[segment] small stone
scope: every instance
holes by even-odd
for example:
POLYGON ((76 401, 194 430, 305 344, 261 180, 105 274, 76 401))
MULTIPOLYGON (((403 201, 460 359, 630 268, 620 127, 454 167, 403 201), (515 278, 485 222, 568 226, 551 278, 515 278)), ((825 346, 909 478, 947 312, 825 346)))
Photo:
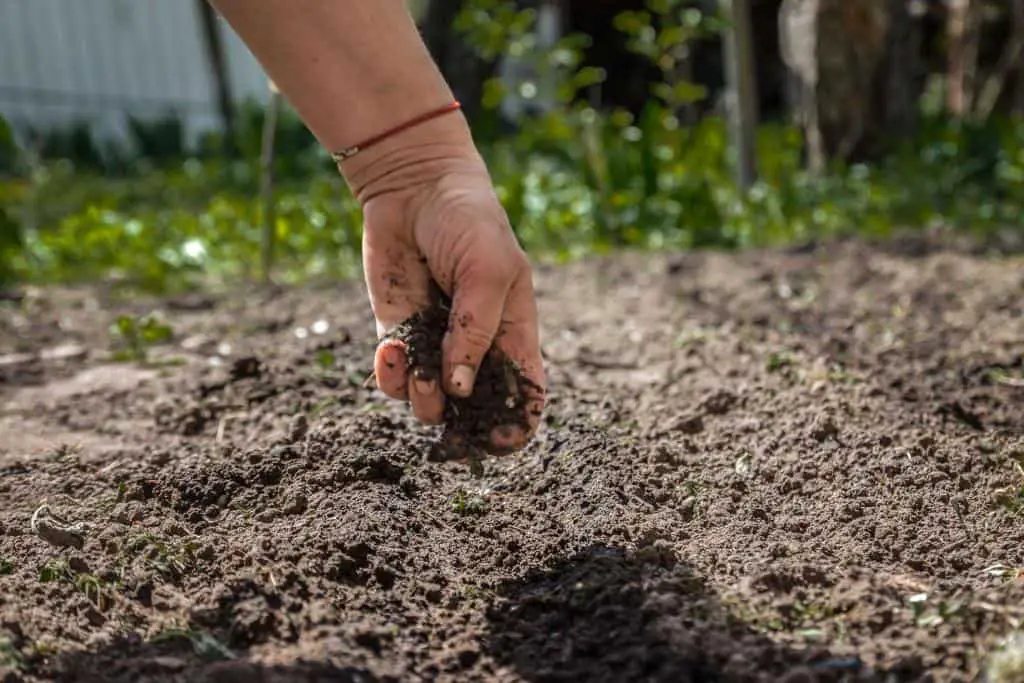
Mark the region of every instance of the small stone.
POLYGON ((16 353, 12 354, 0 355, 0 367, 22 365, 32 363, 36 358, 33 354, 25 353, 16 353))
POLYGON ((171 656, 160 656, 152 658, 149 662, 153 668, 159 671, 175 672, 180 671, 186 668, 188 663, 185 659, 171 656))
POLYGON ((202 334, 196 334, 183 339, 180 345, 183 350, 196 353, 205 354, 211 354, 216 352, 217 342, 209 336, 202 334))
POLYGON ((818 678, 814 671, 806 667, 798 667, 791 670, 780 679, 780 683, 816 683, 818 678))
POLYGON ((128 526, 143 519, 142 507, 138 504, 126 503, 120 503, 115 506, 111 516, 114 522, 128 526))
POLYGON ((308 501, 306 496, 301 493, 296 493, 290 496, 282 509, 282 513, 285 515, 296 515, 305 512, 308 506, 308 501))
POLYGON ((261 511, 254 516, 255 520, 259 522, 272 522, 280 516, 280 511, 275 508, 268 508, 261 511))
POLYGON ((90 624, 96 627, 102 627, 106 622, 106 617, 94 607, 92 606, 86 609, 83 615, 90 624))
POLYGON ((686 434, 692 435, 700 433, 704 430, 704 422, 702 416, 698 414, 681 416, 672 423, 671 429, 686 434))
POLYGON ((62 361, 79 359, 85 357, 88 353, 87 349, 80 345, 75 343, 65 343, 42 351, 40 355, 43 360, 50 361, 62 361))
POLYGON ((304 413, 300 413, 293 416, 290 421, 288 429, 288 439, 292 444, 303 440, 307 435, 309 427, 308 418, 304 413))
POLYGON ((83 574, 87 574, 91 573, 90 568, 85 559, 76 555, 69 558, 68 563, 69 568, 76 573, 83 574))
POLYGON ((840 431, 831 416, 819 416, 815 421, 810 432, 810 436, 815 440, 819 442, 823 442, 829 439, 836 439, 839 435, 840 431))

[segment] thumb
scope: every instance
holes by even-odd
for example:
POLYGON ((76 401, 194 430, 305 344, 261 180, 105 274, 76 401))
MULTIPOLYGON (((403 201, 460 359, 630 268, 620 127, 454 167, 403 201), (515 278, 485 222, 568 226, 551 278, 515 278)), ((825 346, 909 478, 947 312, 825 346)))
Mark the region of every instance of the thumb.
POLYGON ((507 296, 518 271, 512 257, 505 263, 495 263, 495 258, 477 253, 465 259, 469 262, 458 268, 453 288, 452 305, 448 331, 443 342, 443 372, 446 393, 464 398, 472 394, 479 367, 492 345, 501 325, 507 296))

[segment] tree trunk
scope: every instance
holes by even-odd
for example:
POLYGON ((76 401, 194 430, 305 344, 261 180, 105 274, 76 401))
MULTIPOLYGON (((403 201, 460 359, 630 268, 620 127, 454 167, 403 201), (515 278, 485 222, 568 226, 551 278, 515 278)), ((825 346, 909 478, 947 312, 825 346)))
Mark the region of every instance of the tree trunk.
POLYGON ((896 41, 903 40, 909 19, 904 15, 907 9, 895 0, 784 0, 779 17, 780 48, 783 59, 793 78, 797 120, 804 129, 808 168, 813 172, 822 172, 830 159, 846 162, 868 161, 882 152, 884 135, 889 124, 906 120, 913 107, 900 97, 894 107, 884 106, 890 93, 901 88, 914 92, 909 81, 914 73, 914 62, 896 41), (893 74, 889 73, 889 64, 899 58, 906 63, 893 74))
POLYGON ((918 117, 918 99, 923 87, 921 53, 922 33, 919 21, 911 15, 907 0, 889 0, 890 22, 886 54, 881 81, 883 89, 881 102, 885 104, 883 128, 888 133, 900 136, 911 135, 915 129, 918 117))
POLYGON ((226 57, 216 11, 208 0, 196 0, 202 28, 204 44, 209 65, 209 70, 215 86, 217 105, 222 122, 224 136, 225 152, 229 154, 234 151, 236 141, 233 99, 226 57))
MULTIPOLYGON (((1013 113, 1019 116, 1024 116, 1024 65, 1019 62, 1016 65, 1016 73, 1013 106, 1013 113)), ((1013 17, 1012 21, 1013 31, 1013 35, 1015 39, 1020 38, 1024 39, 1024 0, 1013 0, 1013 17)))
POLYGON ((949 4, 947 34, 947 107, 949 112, 956 116, 967 116, 971 111, 974 103, 980 26, 974 0, 951 0, 949 4))

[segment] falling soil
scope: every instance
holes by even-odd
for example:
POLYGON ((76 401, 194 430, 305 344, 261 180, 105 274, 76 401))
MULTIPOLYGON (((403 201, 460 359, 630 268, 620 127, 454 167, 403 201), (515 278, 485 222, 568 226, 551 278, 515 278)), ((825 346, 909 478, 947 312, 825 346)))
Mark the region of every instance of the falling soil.
MULTIPOLYGON (((450 397, 446 402, 443 418, 444 430, 434 454, 437 459, 468 460, 476 473, 480 465, 480 458, 487 453, 498 455, 504 454, 493 446, 492 435, 496 430, 517 427, 525 431, 529 430, 526 411, 530 388, 534 386, 518 367, 497 345, 493 345, 478 367, 472 394, 468 398, 450 397)), ((451 299, 432 282, 432 304, 429 309, 416 313, 384 338, 400 341, 407 349, 407 368, 411 376, 428 381, 440 381, 442 370, 442 342, 451 325, 466 325, 465 321, 452 320, 451 299)))
MULTIPOLYGON (((536 271, 549 384, 548 405, 537 438, 518 454, 483 458, 483 477, 473 477, 464 463, 430 457, 445 428, 421 428, 402 402, 389 401, 364 383, 375 345, 375 328, 360 284, 220 296, 196 307, 173 300, 117 299, 88 290, 32 290, 0 305, 0 673, 1 681, 616 681, 978 681, 992 655, 1024 620, 1024 273, 1020 258, 937 249, 903 251, 850 242, 825 249, 741 254, 623 255, 536 271), (114 362, 107 329, 117 315, 152 312, 173 326, 173 342, 150 350, 145 363, 114 362)), ((447 425, 479 435, 480 421, 447 425)), ((425 339, 436 339, 438 324, 421 326, 425 339)))

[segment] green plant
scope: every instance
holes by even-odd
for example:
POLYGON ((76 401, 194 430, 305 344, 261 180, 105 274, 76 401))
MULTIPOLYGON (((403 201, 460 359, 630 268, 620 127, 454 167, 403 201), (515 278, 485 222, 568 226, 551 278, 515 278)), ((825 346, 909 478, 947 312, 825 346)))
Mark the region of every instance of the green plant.
POLYGON ((0 576, 7 576, 13 574, 14 570, 14 563, 10 559, 4 558, 0 558, 0 576))
POLYGON ((686 107, 705 100, 708 94, 706 87, 692 82, 687 73, 694 42, 716 35, 723 24, 718 17, 705 15, 697 3, 687 0, 646 0, 644 10, 621 12, 614 20, 614 26, 628 36, 627 46, 634 52, 646 58, 661 72, 662 80, 652 84, 652 92, 671 112, 678 114, 686 107))
POLYGON ((486 498, 483 492, 477 491, 468 491, 460 488, 450 497, 450 504, 453 511, 457 514, 463 516, 479 516, 486 513, 489 506, 486 498))
POLYGON ((149 359, 149 351, 151 347, 168 342, 173 338, 173 330, 170 325, 162 321, 154 315, 150 314, 145 316, 137 317, 126 315, 119 316, 111 328, 112 335, 124 346, 113 355, 116 360, 146 363, 149 359))
POLYGON ((195 545, 190 542, 175 542, 157 535, 151 532, 143 532, 130 537, 126 542, 124 547, 127 554, 133 557, 141 557, 146 564, 165 578, 171 581, 179 580, 186 570, 195 564, 195 545))

